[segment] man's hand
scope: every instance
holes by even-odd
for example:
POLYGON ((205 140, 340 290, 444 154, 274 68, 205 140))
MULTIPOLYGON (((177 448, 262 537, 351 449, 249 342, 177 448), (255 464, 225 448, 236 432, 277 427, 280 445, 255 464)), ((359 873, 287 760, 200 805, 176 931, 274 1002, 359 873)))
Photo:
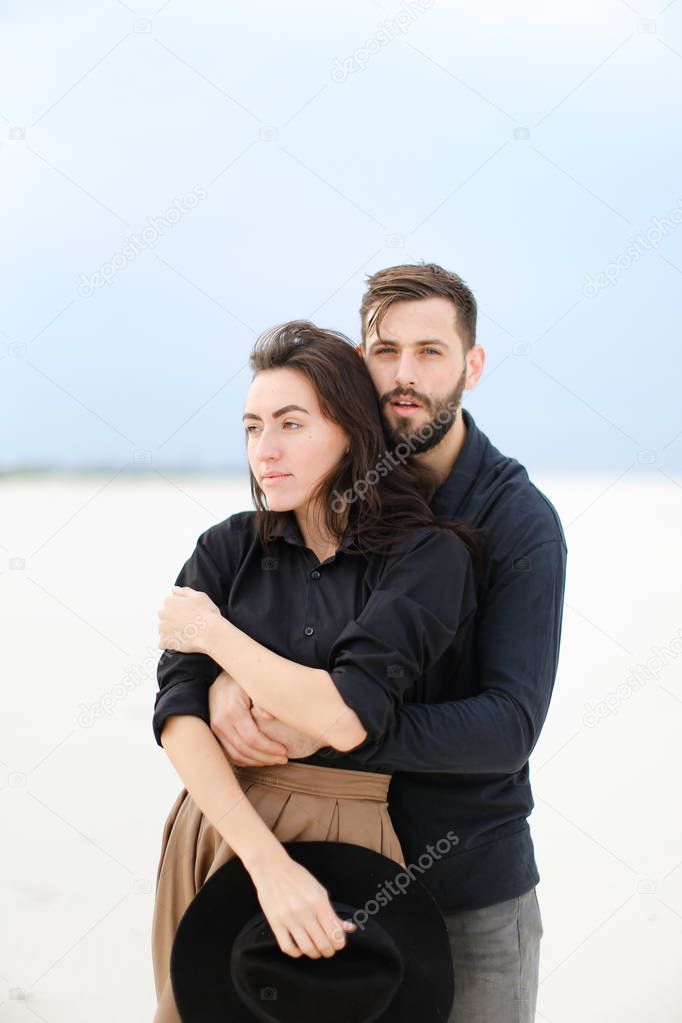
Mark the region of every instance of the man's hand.
POLYGON ((211 729, 218 739, 231 762, 240 766, 268 766, 306 757, 317 751, 325 743, 311 738, 302 732, 280 721, 264 710, 253 705, 248 695, 226 671, 221 671, 209 689, 209 709, 211 729))
POLYGON ((287 748, 283 743, 270 738, 261 732, 251 713, 251 700, 244 690, 226 671, 222 671, 209 688, 209 712, 211 729, 218 739, 231 762, 240 766, 267 766, 286 763, 288 759, 287 748))

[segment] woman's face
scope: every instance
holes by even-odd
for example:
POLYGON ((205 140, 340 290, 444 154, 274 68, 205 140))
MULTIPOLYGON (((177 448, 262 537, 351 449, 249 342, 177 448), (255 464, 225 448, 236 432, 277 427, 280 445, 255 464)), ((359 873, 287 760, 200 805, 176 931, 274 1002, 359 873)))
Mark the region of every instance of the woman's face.
POLYGON ((282 367, 258 372, 251 384, 245 402, 244 424, 247 432, 247 451, 250 468, 267 499, 268 508, 272 511, 304 510, 314 486, 341 460, 349 443, 348 437, 339 425, 326 419, 320 410, 315 389, 305 377, 295 370, 282 367))

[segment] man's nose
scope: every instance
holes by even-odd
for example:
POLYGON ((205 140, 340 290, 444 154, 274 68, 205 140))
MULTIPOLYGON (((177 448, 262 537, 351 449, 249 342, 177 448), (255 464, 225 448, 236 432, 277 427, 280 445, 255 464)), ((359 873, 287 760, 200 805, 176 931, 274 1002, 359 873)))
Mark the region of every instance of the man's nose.
POLYGON ((411 354, 406 353, 402 355, 395 374, 395 380, 397 388, 416 388, 417 373, 414 358, 411 354))

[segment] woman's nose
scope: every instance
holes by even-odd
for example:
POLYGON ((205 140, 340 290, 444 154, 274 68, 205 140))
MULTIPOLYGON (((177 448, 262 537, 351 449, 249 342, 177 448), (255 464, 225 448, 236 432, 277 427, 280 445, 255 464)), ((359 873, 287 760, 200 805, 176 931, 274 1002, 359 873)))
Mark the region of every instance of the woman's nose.
POLYGON ((256 446, 256 452, 259 460, 264 461, 279 457, 280 451, 280 446, 276 436, 265 429, 261 433, 256 446))

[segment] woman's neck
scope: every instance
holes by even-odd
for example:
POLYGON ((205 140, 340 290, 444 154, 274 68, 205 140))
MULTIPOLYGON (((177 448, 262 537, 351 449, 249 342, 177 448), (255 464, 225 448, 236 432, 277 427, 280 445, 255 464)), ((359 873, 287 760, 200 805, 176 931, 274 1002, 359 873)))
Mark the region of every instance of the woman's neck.
POLYGON ((340 544, 340 538, 319 527, 321 516, 315 516, 309 507, 304 509, 297 509, 294 513, 296 517, 300 532, 306 547, 313 551, 321 563, 336 553, 340 544))

